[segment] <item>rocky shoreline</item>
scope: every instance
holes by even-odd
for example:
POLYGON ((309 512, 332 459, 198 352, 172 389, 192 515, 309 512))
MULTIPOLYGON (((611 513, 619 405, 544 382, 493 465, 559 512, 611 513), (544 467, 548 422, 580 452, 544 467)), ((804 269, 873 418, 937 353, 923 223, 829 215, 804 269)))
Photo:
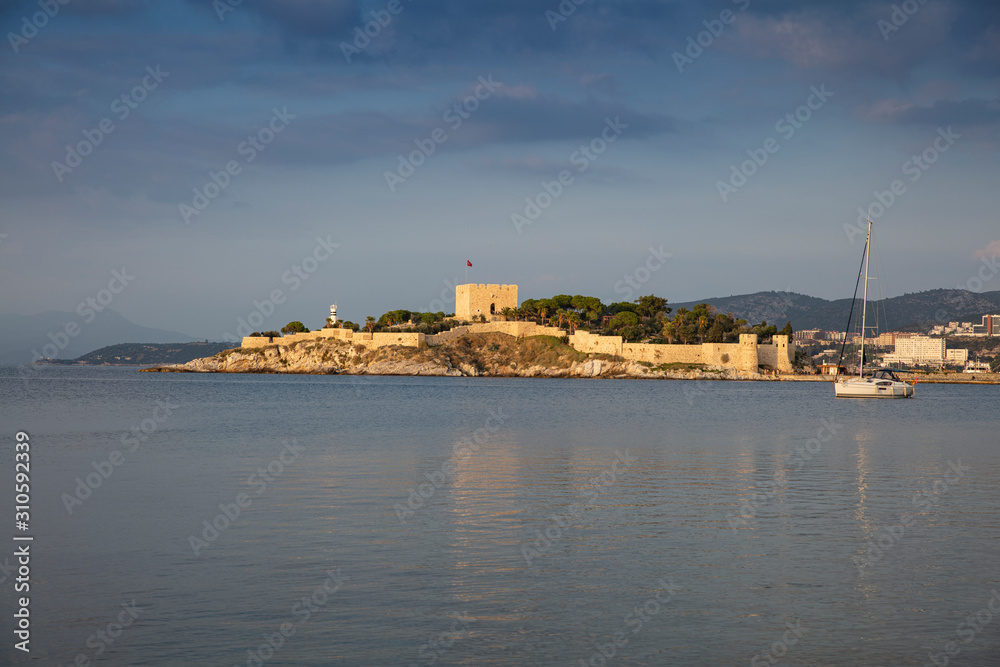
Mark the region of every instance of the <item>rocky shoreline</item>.
POLYGON ((237 348, 186 363, 147 368, 144 372, 311 374, 476 377, 625 378, 719 380, 778 380, 778 377, 738 371, 734 369, 693 364, 673 364, 663 367, 613 358, 607 355, 582 353, 550 336, 520 338, 498 333, 468 334, 438 346, 421 349, 402 347, 388 347, 371 350, 344 341, 324 339, 273 345, 261 348, 237 348))
MULTIPOLYGON (((406 376, 570 378, 713 380, 833 382, 831 377, 808 374, 771 374, 749 373, 730 368, 697 364, 669 364, 657 367, 643 362, 626 361, 607 355, 582 353, 550 336, 519 338, 499 333, 467 334, 439 346, 420 349, 405 347, 386 347, 372 350, 340 340, 326 339, 292 342, 286 345, 279 343, 261 348, 237 348, 185 363, 146 368, 143 372, 374 375, 406 376)), ((916 376, 918 383, 981 384, 1000 384, 1000 374, 928 374, 916 376)))

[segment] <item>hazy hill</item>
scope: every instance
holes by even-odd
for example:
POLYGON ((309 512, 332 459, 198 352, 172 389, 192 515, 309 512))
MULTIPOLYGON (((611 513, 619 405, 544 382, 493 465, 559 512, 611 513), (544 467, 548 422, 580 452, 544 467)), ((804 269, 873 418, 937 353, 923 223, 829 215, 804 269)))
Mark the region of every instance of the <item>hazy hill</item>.
POLYGON ((45 356, 64 359, 72 359, 97 349, 129 341, 141 343, 192 342, 195 338, 182 333, 144 327, 131 322, 113 310, 106 309, 88 323, 76 313, 63 311, 49 311, 29 316, 10 314, 0 316, 0 364, 15 364, 30 363, 34 357, 32 349, 45 356), (75 337, 66 336, 65 330, 67 323, 74 323, 80 328, 75 337))
POLYGON ((72 360, 59 360, 58 363, 73 365, 144 365, 181 364, 200 358, 212 356, 224 350, 230 349, 234 346, 230 343, 200 342, 190 343, 125 343, 99 349, 72 360))
MULTIPOLYGON (((766 322, 780 326, 790 320, 795 330, 814 328, 839 331, 844 329, 851 306, 851 298, 845 298, 832 301, 789 292, 760 292, 751 294, 705 299, 689 302, 668 304, 675 310, 680 307, 691 308, 699 303, 708 303, 721 312, 731 313, 752 323, 766 322)), ((953 289, 940 289, 904 295, 869 304, 869 319, 877 306, 879 314, 879 326, 881 330, 896 330, 917 324, 922 326, 954 320, 980 321, 980 315, 988 313, 1000 313, 1000 291, 978 293, 953 289)))

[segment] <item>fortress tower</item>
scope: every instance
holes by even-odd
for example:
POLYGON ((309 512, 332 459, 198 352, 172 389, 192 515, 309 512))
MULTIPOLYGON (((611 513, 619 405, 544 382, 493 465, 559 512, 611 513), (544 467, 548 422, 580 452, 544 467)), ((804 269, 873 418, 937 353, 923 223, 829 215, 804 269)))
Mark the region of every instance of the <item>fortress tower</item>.
POLYGON ((503 308, 517 308, 519 304, 517 293, 517 285, 503 285, 465 284, 456 286, 456 306, 455 315, 458 320, 472 321, 480 315, 484 315, 489 320, 499 316, 503 308))

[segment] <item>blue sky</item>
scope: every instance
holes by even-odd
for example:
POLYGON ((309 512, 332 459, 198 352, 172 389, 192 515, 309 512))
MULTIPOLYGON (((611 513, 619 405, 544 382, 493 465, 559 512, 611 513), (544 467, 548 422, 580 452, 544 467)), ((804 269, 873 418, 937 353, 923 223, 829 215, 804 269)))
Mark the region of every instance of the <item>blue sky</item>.
POLYGON ((293 318, 317 327, 334 301, 342 317, 357 321, 393 308, 454 310, 440 299, 456 281, 483 282, 518 283, 521 298, 587 293, 609 302, 625 299, 624 276, 674 302, 764 290, 789 290, 832 299, 851 295, 862 242, 845 231, 869 205, 892 201, 875 221, 889 295, 964 284, 1000 247, 996 196, 1000 132, 1000 5, 992 1, 929 0, 894 3, 739 0, 735 2, 452 0, 140 2, 3 2, 0 127, 0 314, 68 310, 107 287, 115 269, 135 276, 109 305, 137 323, 217 340, 279 290, 281 299, 261 328, 278 328, 293 318), (671 256, 657 271, 644 271, 651 247, 671 256))

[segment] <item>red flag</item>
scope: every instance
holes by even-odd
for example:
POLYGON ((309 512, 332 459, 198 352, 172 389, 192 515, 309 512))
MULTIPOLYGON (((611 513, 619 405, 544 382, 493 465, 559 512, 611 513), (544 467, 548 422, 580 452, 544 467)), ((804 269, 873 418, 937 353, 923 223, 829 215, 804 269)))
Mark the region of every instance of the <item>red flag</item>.
POLYGON ((467 260, 467 265, 468 267, 472 267, 473 266, 471 262, 472 261, 467 260))

